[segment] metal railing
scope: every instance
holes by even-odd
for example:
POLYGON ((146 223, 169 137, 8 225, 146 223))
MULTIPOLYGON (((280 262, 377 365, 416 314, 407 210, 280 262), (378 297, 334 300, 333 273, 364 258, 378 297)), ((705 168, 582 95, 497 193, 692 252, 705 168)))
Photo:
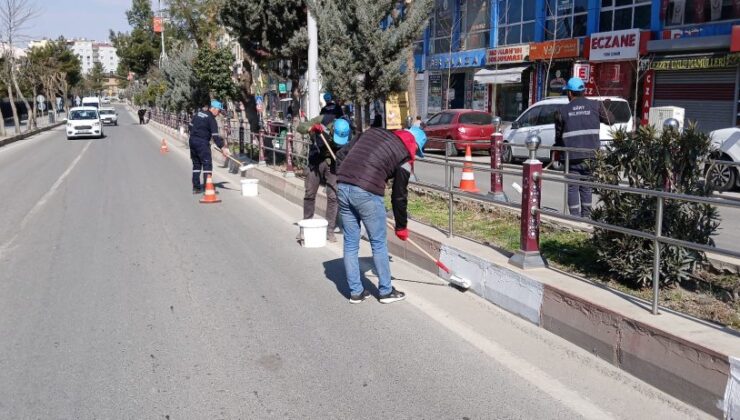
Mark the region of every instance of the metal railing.
MULTIPOLYGON (((740 252, 672 238, 663 235, 663 212, 666 199, 740 209, 740 201, 713 197, 697 196, 637 188, 621 185, 598 183, 582 179, 556 177, 545 173, 542 162, 535 158, 539 145, 527 144, 529 158, 523 163, 521 172, 504 167, 501 160, 504 148, 512 146, 504 144, 501 133, 496 131, 489 140, 456 141, 447 139, 433 139, 445 143, 444 158, 430 155, 417 161, 445 168, 445 185, 438 185, 415 180, 410 183, 444 194, 447 198, 448 212, 447 237, 454 237, 454 200, 458 197, 493 203, 520 211, 522 223, 520 231, 520 249, 510 258, 510 263, 525 269, 544 266, 544 262, 539 250, 540 216, 544 215, 556 219, 581 223, 597 228, 652 241, 654 248, 652 280, 653 284, 652 313, 658 315, 659 309, 661 246, 670 245, 702 252, 708 252, 740 259, 740 252), (646 232, 584 218, 569 215, 567 209, 567 185, 576 185, 601 190, 611 190, 626 194, 639 194, 656 200, 654 232, 646 232), (454 187, 455 170, 462 170, 466 168, 478 172, 488 173, 491 177, 491 188, 487 195, 467 192, 454 187), (542 181, 565 184, 564 208, 563 213, 541 208, 542 181), (464 147, 469 144, 485 144, 490 147, 491 163, 487 166, 455 158, 451 155, 459 144, 464 147), (518 203, 510 202, 503 192, 503 176, 520 178, 522 183, 522 200, 518 203)), ((259 165, 266 165, 266 152, 271 152, 273 166, 278 164, 277 155, 283 155, 286 165, 286 176, 294 176, 294 161, 299 160, 307 161, 308 150, 311 144, 304 136, 296 135, 290 126, 284 137, 262 130, 258 133, 246 132, 245 122, 241 120, 227 120, 222 129, 224 137, 231 144, 238 143, 240 155, 249 154, 258 156, 259 165), (296 144, 301 145, 296 152, 296 144)), ((187 130, 189 120, 181 116, 175 117, 166 113, 152 112, 152 119, 171 128, 187 130)), ((564 176, 569 175, 570 153, 581 152, 595 152, 589 149, 558 147, 545 147, 544 149, 564 153, 564 176)), ((709 165, 725 165, 740 167, 739 163, 717 160, 708 160, 709 165)))

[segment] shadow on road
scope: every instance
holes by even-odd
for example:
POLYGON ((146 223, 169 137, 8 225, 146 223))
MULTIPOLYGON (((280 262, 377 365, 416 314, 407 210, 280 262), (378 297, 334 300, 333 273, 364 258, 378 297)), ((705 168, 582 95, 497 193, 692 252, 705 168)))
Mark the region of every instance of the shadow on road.
MULTIPOLYGON (((346 278, 346 274, 343 259, 334 259, 323 263, 326 278, 333 282, 341 295, 349 300, 350 292, 346 278)), ((359 260, 361 278, 364 288, 370 292, 373 296, 378 297, 379 293, 376 285, 369 280, 365 273, 370 272, 374 273, 374 265, 372 257, 361 257, 359 260)))

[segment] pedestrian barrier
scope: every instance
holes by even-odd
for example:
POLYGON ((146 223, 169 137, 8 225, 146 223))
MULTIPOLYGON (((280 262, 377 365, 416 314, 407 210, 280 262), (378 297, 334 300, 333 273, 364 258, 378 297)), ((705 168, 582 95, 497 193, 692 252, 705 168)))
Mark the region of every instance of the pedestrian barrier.
MULTIPOLYGON (((555 175, 536 158, 538 151, 547 150, 552 159, 558 152, 564 156, 562 173, 567 176, 570 172, 570 154, 577 152, 595 152, 589 149, 558 147, 543 147, 533 137, 525 144, 530 158, 523 163, 521 172, 514 170, 513 166, 504 164, 504 158, 513 146, 505 143, 498 127, 490 139, 466 140, 466 156, 463 161, 452 157, 453 139, 433 139, 444 144, 445 157, 437 157, 427 154, 426 158, 419 158, 418 162, 442 167, 445 172, 445 186, 417 180, 412 184, 445 194, 448 205, 448 237, 454 237, 454 201, 459 198, 491 203, 519 211, 520 215, 520 248, 510 260, 512 264, 526 269, 545 266, 538 246, 542 214, 553 219, 579 223, 602 229, 648 240, 654 244, 652 314, 659 314, 659 271, 662 246, 669 245, 736 258, 740 258, 740 252, 666 237, 662 235, 663 209, 666 200, 677 200, 740 209, 740 201, 713 197, 696 196, 628 187, 624 185, 604 184, 570 176, 566 179, 555 175), (575 185, 630 194, 637 194, 656 200, 655 232, 645 232, 569 215, 567 207, 567 185, 575 185), (543 209, 541 201, 543 181, 564 184, 563 212, 552 209, 543 209), (478 190, 474 180, 467 174, 457 189, 453 186, 456 170, 465 173, 478 172, 489 173, 491 180, 490 190, 484 194, 470 191, 470 180, 474 189, 478 190), (470 144, 487 144, 491 154, 491 163, 487 166, 477 164, 468 159, 470 144), (504 176, 519 180, 523 197, 519 203, 510 201, 503 192, 504 176)), ((261 165, 267 165, 266 153, 270 152, 272 165, 277 167, 279 154, 285 157, 286 176, 295 176, 295 161, 307 161, 307 151, 311 143, 300 136, 296 136, 290 126, 283 145, 275 146, 278 136, 261 131, 244 137, 243 122, 239 121, 239 130, 230 129, 230 133, 239 132, 238 138, 240 154, 255 153, 261 165), (296 144, 300 145, 300 151, 296 151, 296 144)), ((740 169, 740 163, 709 159, 709 165, 726 165, 740 169)), ((153 118, 167 120, 155 112, 153 118)))

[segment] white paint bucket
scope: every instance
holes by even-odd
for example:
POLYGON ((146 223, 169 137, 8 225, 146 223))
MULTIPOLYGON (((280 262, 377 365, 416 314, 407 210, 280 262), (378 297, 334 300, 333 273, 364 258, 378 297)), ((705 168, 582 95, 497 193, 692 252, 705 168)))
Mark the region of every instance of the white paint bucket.
POLYGON ((254 197, 258 195, 258 189, 259 179, 242 179, 241 184, 242 196, 249 197, 254 197))
POLYGON ((326 244, 327 231, 328 221, 324 219, 305 219, 298 222, 302 232, 303 238, 303 246, 307 248, 317 248, 324 247, 326 244))

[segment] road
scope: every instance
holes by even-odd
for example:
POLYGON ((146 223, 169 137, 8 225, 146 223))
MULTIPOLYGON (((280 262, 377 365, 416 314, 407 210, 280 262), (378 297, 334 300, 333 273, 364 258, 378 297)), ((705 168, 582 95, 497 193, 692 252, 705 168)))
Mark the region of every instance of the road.
MULTIPOLYGON (((720 226, 714 239, 717 247, 733 250, 740 251, 740 208, 718 207, 721 219, 720 226)), ((562 212, 564 201, 564 184, 558 182, 544 181, 542 191, 542 206, 549 209, 562 212)), ((419 161, 415 165, 415 174, 419 181, 445 187, 444 166, 419 161)), ((515 182, 521 185, 521 176, 504 175, 504 191, 511 202, 520 202, 521 195, 511 186, 515 182)), ((481 194, 486 194, 490 189, 490 173, 476 172, 475 177, 477 187, 481 190, 481 194)), ((486 166, 490 165, 490 156, 477 152, 473 155, 474 164, 486 166)), ((723 196, 736 200, 740 200, 740 194, 732 192, 723 194, 723 196)), ((444 153, 435 151, 426 152, 427 156, 444 158, 444 153)), ((454 187, 460 184, 460 170, 456 167, 454 187)), ((506 169, 520 171, 521 165, 507 165, 506 169)))
MULTIPOLYGON (((173 419, 354 418, 443 418, 447 419, 528 418, 703 418, 707 417, 570 344, 496 308, 470 294, 444 287, 438 278, 394 259, 395 285, 410 295, 404 302, 381 306, 374 298, 359 305, 348 305, 339 245, 313 250, 299 248, 293 240, 300 209, 263 190, 257 199, 242 198, 235 189, 239 178, 219 171, 215 176, 223 203, 203 206, 190 192, 188 151, 171 142, 169 154, 159 154, 159 136, 122 111, 120 127, 108 127, 106 139, 66 141, 60 129, 0 149, 0 239, 0 419, 52 418, 65 419, 122 418, 173 419)), ((376 292, 368 250, 362 250, 369 291, 376 292)))

